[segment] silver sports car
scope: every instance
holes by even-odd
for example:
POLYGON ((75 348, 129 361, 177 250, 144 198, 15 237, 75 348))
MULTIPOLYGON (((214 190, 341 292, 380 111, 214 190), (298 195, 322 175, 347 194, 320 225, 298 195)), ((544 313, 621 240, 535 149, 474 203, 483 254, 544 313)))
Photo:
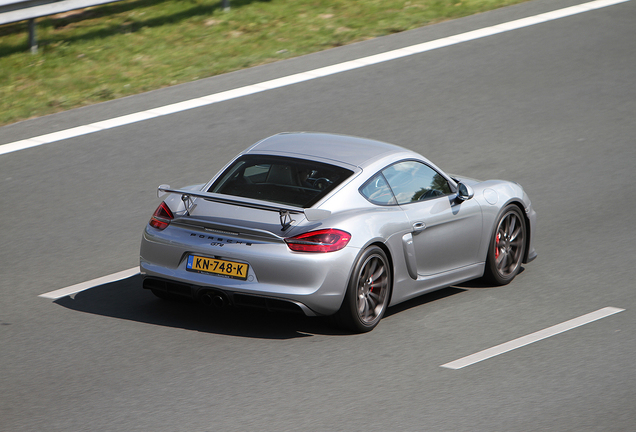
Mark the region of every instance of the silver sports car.
POLYGON ((262 140, 238 155, 207 183, 178 189, 161 184, 157 195, 167 197, 155 211, 144 231, 139 255, 144 288, 163 298, 189 297, 220 308, 227 305, 263 307, 272 310, 299 311, 309 316, 332 315, 340 326, 358 332, 370 331, 377 325, 387 308, 421 294, 483 276, 495 285, 509 284, 523 265, 536 257, 533 240, 537 216, 526 193, 519 184, 502 180, 478 181, 446 174, 427 159, 410 150, 382 142, 355 137, 315 133, 283 133, 262 140))

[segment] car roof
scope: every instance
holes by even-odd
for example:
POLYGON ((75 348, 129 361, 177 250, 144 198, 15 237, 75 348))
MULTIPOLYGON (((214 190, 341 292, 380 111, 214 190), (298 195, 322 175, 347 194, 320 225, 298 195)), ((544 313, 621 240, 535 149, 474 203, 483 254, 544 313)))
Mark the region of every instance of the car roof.
POLYGON ((257 143, 249 149, 246 153, 269 153, 286 154, 303 157, 326 159, 361 167, 386 155, 397 153, 412 152, 402 147, 379 141, 363 138, 336 134, 303 132, 286 132, 269 137, 257 143))

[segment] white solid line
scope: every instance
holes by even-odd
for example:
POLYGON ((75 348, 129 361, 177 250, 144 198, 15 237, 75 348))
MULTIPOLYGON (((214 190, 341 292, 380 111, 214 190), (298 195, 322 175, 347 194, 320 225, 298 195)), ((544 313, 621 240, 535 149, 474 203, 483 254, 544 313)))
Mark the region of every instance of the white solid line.
POLYGON ((441 367, 457 370, 493 357, 550 337, 592 322, 623 311, 623 309, 612 307, 606 307, 601 309, 545 329, 513 340, 442 365, 441 367))
POLYGON ((622 3, 630 0, 596 0, 590 2, 565 8, 464 33, 386 52, 272 80, 168 105, 65 130, 15 142, 0 145, 0 155, 38 146, 112 128, 126 125, 162 116, 250 95, 269 90, 299 83, 393 60, 400 58, 425 52, 514 30, 622 3))
POLYGON ((39 295, 39 297, 56 300, 63 297, 76 294, 79 292, 92 288, 109 283, 120 280, 139 274, 139 267, 135 267, 130 269, 88 281, 39 295))

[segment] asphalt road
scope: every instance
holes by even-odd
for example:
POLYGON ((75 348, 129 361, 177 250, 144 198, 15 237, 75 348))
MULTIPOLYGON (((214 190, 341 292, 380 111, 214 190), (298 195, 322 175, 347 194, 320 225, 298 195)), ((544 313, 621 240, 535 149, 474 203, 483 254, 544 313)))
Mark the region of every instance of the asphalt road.
MULTIPOLYGON (((636 231, 632 228, 636 193, 636 4, 632 1, 287 87, 0 156, 0 431, 247 431, 545 431, 636 431, 635 314, 634 275, 636 231), (140 234, 158 203, 154 190, 163 182, 178 187, 206 181, 233 155, 262 137, 286 130, 308 130, 351 134, 388 141, 419 151, 447 171, 475 178, 502 178, 522 183, 540 216, 536 244, 539 257, 508 286, 496 288, 470 283, 436 292, 395 307, 373 332, 362 335, 344 335, 317 319, 249 311, 215 315, 197 305, 164 303, 141 289, 139 275, 51 302, 37 295, 137 266, 140 234), (622 312, 458 370, 444 369, 443 364, 606 307, 623 308, 622 312)), ((536 1, 308 56, 0 128, 0 144, 6 143, 489 26, 580 3, 571 0, 536 1)))

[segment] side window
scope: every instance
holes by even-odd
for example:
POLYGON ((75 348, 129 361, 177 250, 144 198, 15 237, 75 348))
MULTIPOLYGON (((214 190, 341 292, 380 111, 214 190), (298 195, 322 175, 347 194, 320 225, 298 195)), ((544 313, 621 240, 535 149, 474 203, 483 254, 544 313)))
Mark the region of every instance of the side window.
POLYGON ((404 204, 433 198, 450 194, 452 191, 446 179, 430 167, 422 163, 415 161, 405 161, 393 165, 383 170, 382 173, 388 182, 397 200, 397 204, 404 204))
POLYGON ((366 199, 375 204, 382 205, 396 205, 396 200, 383 175, 379 173, 364 185, 360 190, 361 193, 366 199))

